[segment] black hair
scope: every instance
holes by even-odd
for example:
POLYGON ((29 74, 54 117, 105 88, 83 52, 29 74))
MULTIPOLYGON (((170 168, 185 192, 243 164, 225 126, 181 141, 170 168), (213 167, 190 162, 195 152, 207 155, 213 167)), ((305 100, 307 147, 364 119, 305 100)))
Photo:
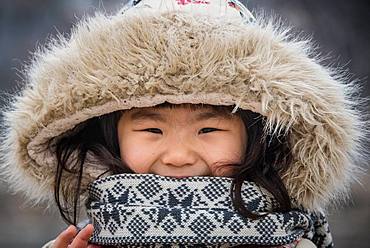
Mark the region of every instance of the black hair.
MULTIPOLYGON (((117 130, 117 124, 122 115, 123 111, 117 111, 112 113, 92 118, 78 125, 74 129, 50 143, 54 149, 57 160, 57 168, 55 179, 54 197, 62 217, 67 223, 76 225, 78 220, 80 195, 87 189, 81 186, 84 169, 84 164, 88 153, 93 154, 96 159, 105 165, 107 169, 106 173, 114 174, 125 173, 135 173, 121 162, 117 130), (63 187, 63 181, 67 176, 71 176, 75 179, 69 182, 67 187, 63 187)), ((285 212, 291 209, 290 199, 284 184, 280 176, 288 167, 291 161, 291 155, 286 136, 265 135, 264 128, 265 118, 259 114, 246 110, 239 109, 235 115, 239 116, 245 125, 247 136, 247 145, 244 158, 241 164, 237 166, 233 179, 231 190, 231 196, 234 206, 241 215, 254 219, 260 216, 251 212, 245 205, 241 197, 241 187, 245 180, 252 181, 269 191, 274 197, 278 204, 274 211, 285 212)), ((201 106, 208 106, 224 113, 231 114, 231 107, 204 105, 189 105, 192 109, 201 106)), ((167 107, 174 107, 178 106, 166 103, 158 106, 167 107)))

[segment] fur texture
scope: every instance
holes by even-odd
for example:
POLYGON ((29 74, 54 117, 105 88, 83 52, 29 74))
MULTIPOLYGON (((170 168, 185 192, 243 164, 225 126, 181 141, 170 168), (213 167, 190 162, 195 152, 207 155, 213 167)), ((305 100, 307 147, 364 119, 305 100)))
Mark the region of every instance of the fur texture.
MULTIPOLYGON (((315 209, 325 207, 330 200, 341 197, 354 177, 357 169, 354 160, 360 154, 359 147, 361 136, 361 121, 355 108, 356 102, 350 99, 353 90, 346 77, 338 76, 335 71, 320 65, 320 60, 313 54, 310 42, 292 37, 280 24, 261 17, 254 23, 246 24, 182 12, 170 12, 158 14, 119 14, 112 16, 97 15, 79 23, 68 39, 61 37, 51 42, 44 50, 37 53, 26 73, 26 85, 4 112, 5 131, 1 149, 3 172, 16 191, 22 191, 33 201, 53 201, 53 188, 56 166, 54 157, 44 144, 49 140, 66 132, 84 120, 120 109, 151 106, 165 102, 178 103, 204 103, 216 105, 236 105, 240 108, 253 110, 267 117, 266 132, 288 134, 294 159, 289 170, 282 176, 291 197, 306 208, 315 209)), ((105 169, 91 166, 86 169, 83 181, 83 188, 105 169)))

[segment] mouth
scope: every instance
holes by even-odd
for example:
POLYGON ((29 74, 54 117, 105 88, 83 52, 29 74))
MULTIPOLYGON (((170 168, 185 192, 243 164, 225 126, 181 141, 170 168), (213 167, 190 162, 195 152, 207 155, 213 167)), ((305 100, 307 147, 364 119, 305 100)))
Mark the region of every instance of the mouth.
POLYGON ((169 176, 173 178, 180 179, 190 177, 192 176, 169 176))
POLYGON ((187 178, 196 177, 210 177, 210 175, 189 175, 185 176, 170 176, 168 177, 179 179, 187 178))

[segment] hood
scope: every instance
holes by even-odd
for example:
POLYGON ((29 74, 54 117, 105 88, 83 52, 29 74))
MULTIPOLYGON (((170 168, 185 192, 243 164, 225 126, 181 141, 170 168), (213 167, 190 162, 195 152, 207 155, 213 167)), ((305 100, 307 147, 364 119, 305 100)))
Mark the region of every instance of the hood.
MULTIPOLYGON (((360 156, 361 125, 360 115, 355 107, 357 102, 350 97, 355 91, 347 77, 321 64, 320 58, 315 54, 309 41, 296 37, 280 23, 265 16, 253 17, 236 6, 222 14, 214 15, 215 11, 193 11, 196 2, 213 2, 209 1, 143 1, 131 8, 127 8, 112 16, 97 14, 78 23, 69 38, 57 37, 36 54, 26 72, 25 86, 13 99, 4 111, 4 127, 1 150, 2 162, 2 172, 15 190, 24 192, 28 198, 34 201, 53 202, 53 192, 56 163, 55 157, 45 144, 49 140, 65 133, 78 124, 90 118, 118 110, 152 106, 166 102, 177 104, 186 103, 220 105, 232 105, 259 113, 266 117, 266 133, 288 133, 293 158, 290 167, 282 176, 290 197, 308 209, 319 209, 325 207, 330 201, 344 196, 358 169, 354 160, 360 156), (166 8, 157 6, 153 2, 167 2, 166 8), (176 4, 181 7, 169 7, 176 4)), ((103 172, 105 168, 86 168, 82 184, 87 185, 103 172)), ((225 1, 225 8, 237 1, 225 1)))

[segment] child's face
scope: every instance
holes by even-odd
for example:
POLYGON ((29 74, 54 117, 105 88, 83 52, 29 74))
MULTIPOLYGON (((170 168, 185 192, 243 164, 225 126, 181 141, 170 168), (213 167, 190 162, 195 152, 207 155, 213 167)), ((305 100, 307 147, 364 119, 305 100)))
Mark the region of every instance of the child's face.
POLYGON ((136 173, 143 174, 147 173, 173 177, 206 176, 232 176, 235 165, 241 162, 245 151, 247 134, 243 123, 240 117, 228 114, 221 114, 209 107, 194 109, 184 106, 174 108, 164 107, 142 108, 125 111, 118 123, 118 133, 121 157, 123 162, 136 173))

